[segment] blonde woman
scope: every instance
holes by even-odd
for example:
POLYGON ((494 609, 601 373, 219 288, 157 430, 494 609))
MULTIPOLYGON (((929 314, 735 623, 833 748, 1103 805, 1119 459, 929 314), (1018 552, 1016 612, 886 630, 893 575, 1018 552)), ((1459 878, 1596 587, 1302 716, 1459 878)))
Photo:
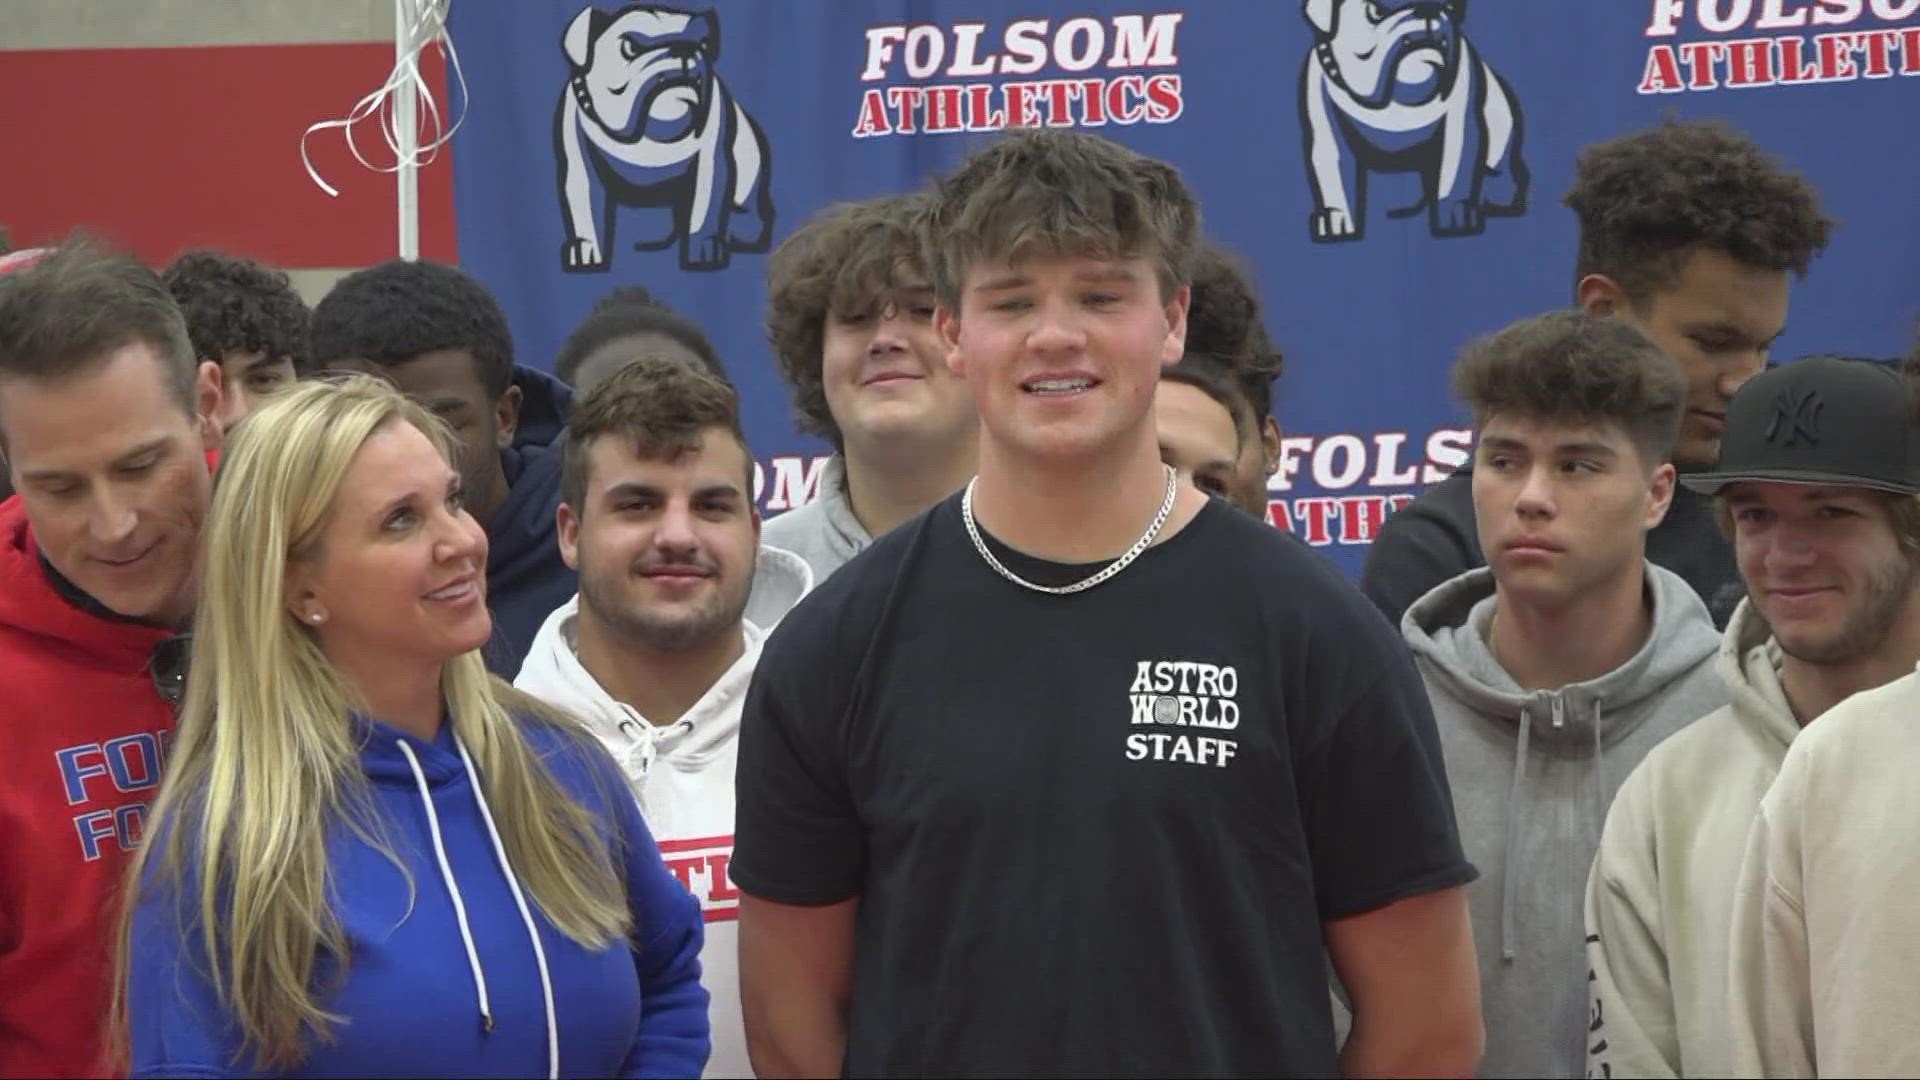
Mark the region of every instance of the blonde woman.
POLYGON ((708 996, 699 983, 700 911, 665 866, 616 768, 588 735, 486 673, 478 651, 492 630, 485 597, 486 536, 462 506, 451 435, 435 418, 373 378, 305 384, 274 399, 238 426, 221 466, 204 539, 205 570, 194 660, 168 775, 140 861, 122 945, 124 1027, 133 1075, 698 1076, 709 1051, 708 996))

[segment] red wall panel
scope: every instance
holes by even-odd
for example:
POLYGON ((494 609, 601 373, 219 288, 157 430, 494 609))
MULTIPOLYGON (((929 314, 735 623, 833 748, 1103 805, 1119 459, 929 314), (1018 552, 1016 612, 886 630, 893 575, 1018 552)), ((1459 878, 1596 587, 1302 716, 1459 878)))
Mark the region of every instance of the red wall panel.
MULTIPOLYGON (((12 51, 0 53, 0 219, 17 247, 55 240, 77 225, 89 226, 155 264, 190 246, 217 246, 290 268, 356 267, 397 254, 395 177, 365 169, 354 161, 339 130, 318 133, 307 144, 315 167, 341 194, 331 199, 308 177, 300 156, 300 134, 314 122, 338 118, 387 78, 394 59, 391 43, 12 51)), ((456 259, 450 154, 446 151, 419 175, 420 247, 425 258, 456 259)), ((371 162, 392 164, 376 117, 356 126, 356 141, 371 162)), ((424 69, 445 114, 444 66, 433 52, 424 69)))

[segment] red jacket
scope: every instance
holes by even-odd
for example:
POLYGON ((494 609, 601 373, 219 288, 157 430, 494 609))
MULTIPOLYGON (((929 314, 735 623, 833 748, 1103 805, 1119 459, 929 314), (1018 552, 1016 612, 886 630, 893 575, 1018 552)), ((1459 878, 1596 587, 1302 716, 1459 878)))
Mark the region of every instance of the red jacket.
POLYGON ((154 647, 169 636, 167 630, 88 614, 55 590, 42 565, 19 498, 0 503, 0 936, 0 1076, 103 1076, 102 1029, 110 998, 111 961, 122 876, 141 834, 148 805, 156 794, 174 715, 157 691, 147 665, 154 647))

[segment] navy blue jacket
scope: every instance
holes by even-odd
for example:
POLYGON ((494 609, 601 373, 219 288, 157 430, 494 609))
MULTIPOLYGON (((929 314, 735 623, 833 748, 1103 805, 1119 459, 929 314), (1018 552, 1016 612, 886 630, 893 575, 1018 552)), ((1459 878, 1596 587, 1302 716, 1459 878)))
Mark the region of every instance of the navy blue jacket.
POLYGON ((519 366, 513 383, 522 389, 521 415, 512 446, 501 453, 509 487, 507 497, 484 524, 490 546, 487 570, 489 607, 495 622, 494 636, 484 653, 489 669, 509 680, 516 676, 528 649, 548 615, 574 597, 578 575, 563 562, 558 547, 555 515, 561 496, 561 478, 567 420, 573 401, 573 389, 544 372, 519 366))

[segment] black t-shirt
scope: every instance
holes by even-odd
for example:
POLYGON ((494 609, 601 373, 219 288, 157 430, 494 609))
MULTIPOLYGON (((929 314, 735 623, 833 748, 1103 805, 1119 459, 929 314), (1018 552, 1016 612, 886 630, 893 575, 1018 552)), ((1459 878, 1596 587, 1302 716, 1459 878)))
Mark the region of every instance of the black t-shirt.
MULTIPOLYGON (((1074 596, 1039 595, 1000 578, 970 545, 955 497, 882 538, 792 610, 767 643, 746 702, 738 755, 736 845, 730 870, 737 888, 778 903, 814 905, 861 897, 845 1072, 851 1076, 992 1075, 1335 1075, 1322 922, 1473 879, 1461 850, 1427 696, 1399 637, 1354 588, 1300 542, 1218 502, 1106 583, 1074 596)), ((1002 563, 1032 582, 1065 585, 1100 568, 1037 562, 989 540, 1002 563)))

